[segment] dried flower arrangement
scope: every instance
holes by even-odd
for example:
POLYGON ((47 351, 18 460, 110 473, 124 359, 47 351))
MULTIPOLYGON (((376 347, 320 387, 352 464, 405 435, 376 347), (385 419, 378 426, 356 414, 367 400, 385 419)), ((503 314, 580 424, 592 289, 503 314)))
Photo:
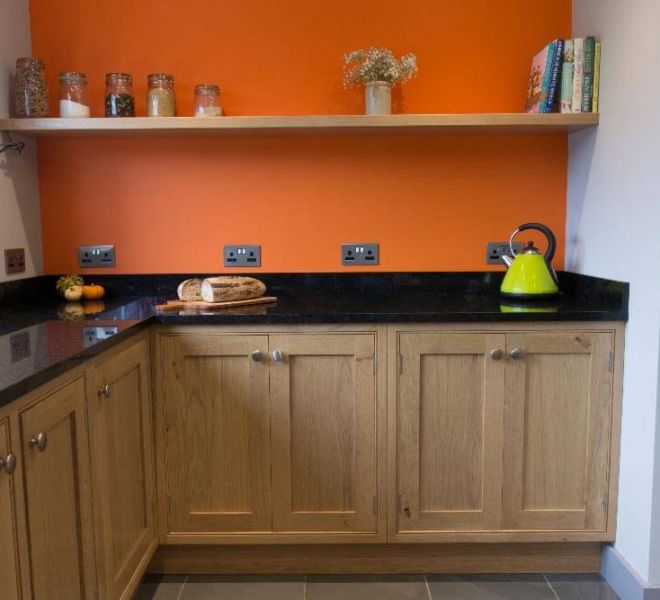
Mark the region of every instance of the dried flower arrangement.
POLYGON ((346 86, 367 84, 372 82, 383 81, 391 84, 404 82, 415 76, 418 70, 416 56, 411 53, 405 54, 398 61, 391 50, 383 48, 370 47, 366 49, 355 50, 344 55, 345 70, 344 77, 344 82, 346 86))

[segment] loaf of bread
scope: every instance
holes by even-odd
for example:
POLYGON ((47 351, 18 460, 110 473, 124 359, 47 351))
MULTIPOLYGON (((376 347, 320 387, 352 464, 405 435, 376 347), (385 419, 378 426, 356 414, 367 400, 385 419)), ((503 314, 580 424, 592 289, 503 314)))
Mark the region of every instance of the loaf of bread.
POLYGON ((201 291, 202 279, 196 278, 184 280, 178 287, 176 292, 181 301, 202 301, 201 291))
POLYGON ((261 297, 266 292, 266 286, 261 282, 251 277, 233 276, 220 276, 204 279, 201 285, 201 296, 204 301, 210 303, 249 299, 261 297))

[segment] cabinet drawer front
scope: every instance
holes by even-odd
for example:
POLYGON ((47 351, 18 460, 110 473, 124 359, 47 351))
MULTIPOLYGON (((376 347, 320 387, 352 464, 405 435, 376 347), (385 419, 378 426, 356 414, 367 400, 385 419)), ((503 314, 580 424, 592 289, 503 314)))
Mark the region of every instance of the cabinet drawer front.
POLYGON ((505 342, 504 334, 458 333, 402 333, 399 337, 400 368, 397 396, 397 468, 398 496, 395 500, 397 533, 499 529, 501 523, 502 439, 502 411, 504 380, 504 363, 502 359, 505 342))
POLYGON ((83 378, 79 378, 46 397, 20 414, 20 421, 28 527, 28 546, 33 594, 35 599, 65 598, 72 599, 92 597, 94 593, 92 580, 94 551, 91 535, 91 508, 88 455, 83 415, 86 390, 83 378), (36 439, 43 440, 38 446, 36 439))
POLYGON ((101 580, 107 598, 120 598, 130 584, 137 570, 156 542, 154 505, 153 444, 150 380, 148 368, 148 343, 141 341, 112 356, 95 368, 95 395, 91 398, 90 415, 93 489, 95 497, 95 512, 98 535, 97 553, 99 557, 101 580), (97 393, 106 388, 108 393, 97 393))
POLYGON ((269 531, 271 527, 270 492, 270 413, 267 351, 269 338, 264 335, 239 335, 190 334, 161 336, 164 371, 164 379, 166 470, 170 533, 232 533, 269 531), (261 360, 255 360, 254 351, 261 351, 261 360))
POLYGON ((511 360, 507 370, 505 417, 505 527, 513 529, 556 530, 606 530, 610 437, 612 414, 613 380, 610 357, 613 347, 612 333, 573 332, 569 333, 522 333, 507 335, 507 351, 522 350, 522 356, 516 360, 511 360))
POLYGON ((270 350, 281 354, 280 360, 274 360, 271 366, 271 394, 273 405, 272 441, 273 445, 274 527, 277 532, 376 532, 376 502, 378 466, 376 452, 377 396, 375 370, 375 334, 310 334, 270 335, 270 350))
MULTIPOLYGON (((0 583, 0 591, 4 600, 18 600, 22 598, 18 554, 16 499, 16 490, 13 477, 18 477, 18 469, 11 474, 0 468, 0 583)), ((0 420, 0 459, 4 459, 12 452, 9 434, 9 420, 0 420)))

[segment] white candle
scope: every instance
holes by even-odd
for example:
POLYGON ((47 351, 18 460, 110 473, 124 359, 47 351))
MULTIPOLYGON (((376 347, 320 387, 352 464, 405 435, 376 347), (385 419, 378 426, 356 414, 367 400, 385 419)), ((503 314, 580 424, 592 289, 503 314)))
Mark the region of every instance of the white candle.
POLYGON ((59 105, 59 113, 61 118, 82 118, 90 116, 90 110, 88 106, 77 102, 66 99, 61 99, 59 105))

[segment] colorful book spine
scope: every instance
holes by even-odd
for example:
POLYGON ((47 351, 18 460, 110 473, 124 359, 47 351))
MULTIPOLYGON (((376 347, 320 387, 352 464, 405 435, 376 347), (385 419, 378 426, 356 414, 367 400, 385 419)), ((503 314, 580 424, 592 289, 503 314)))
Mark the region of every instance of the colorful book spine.
POLYGON ((574 38, 574 66, 573 85, 572 108, 572 113, 577 113, 581 112, 582 100, 583 75, 584 69, 584 38, 574 38))
POLYGON ((553 44, 550 44, 545 47, 533 57, 532 62, 528 85, 526 105, 526 112, 536 113, 540 112, 549 80, 549 71, 553 59, 552 55, 553 44))
POLYGON ((596 41, 593 36, 585 37, 584 48, 584 65, 581 110, 583 112, 592 112, 593 89, 594 77, 595 55, 595 47, 596 41))
POLYGON ((539 112, 548 113, 553 112, 556 102, 559 85, 564 45, 564 40, 557 40, 553 42, 554 49, 552 53, 552 60, 550 64, 548 85, 545 89, 545 99, 540 108, 539 112))
POLYGON ((560 113, 572 113, 572 107, 573 83, 574 59, 574 44, 572 38, 564 41, 564 48, 562 64, 561 79, 560 108, 560 113))
POLYGON ((551 42, 547 47, 547 52, 546 61, 543 70, 543 75, 541 85, 541 92, 540 99, 536 107, 535 112, 540 113, 544 112, 545 106, 550 85, 552 66, 554 62, 555 51, 556 47, 555 42, 551 42))
POLYGON ((601 47, 601 42, 596 42, 595 47, 594 72, 593 87, 593 91, 592 112, 597 113, 599 112, 599 98, 600 76, 601 47))

